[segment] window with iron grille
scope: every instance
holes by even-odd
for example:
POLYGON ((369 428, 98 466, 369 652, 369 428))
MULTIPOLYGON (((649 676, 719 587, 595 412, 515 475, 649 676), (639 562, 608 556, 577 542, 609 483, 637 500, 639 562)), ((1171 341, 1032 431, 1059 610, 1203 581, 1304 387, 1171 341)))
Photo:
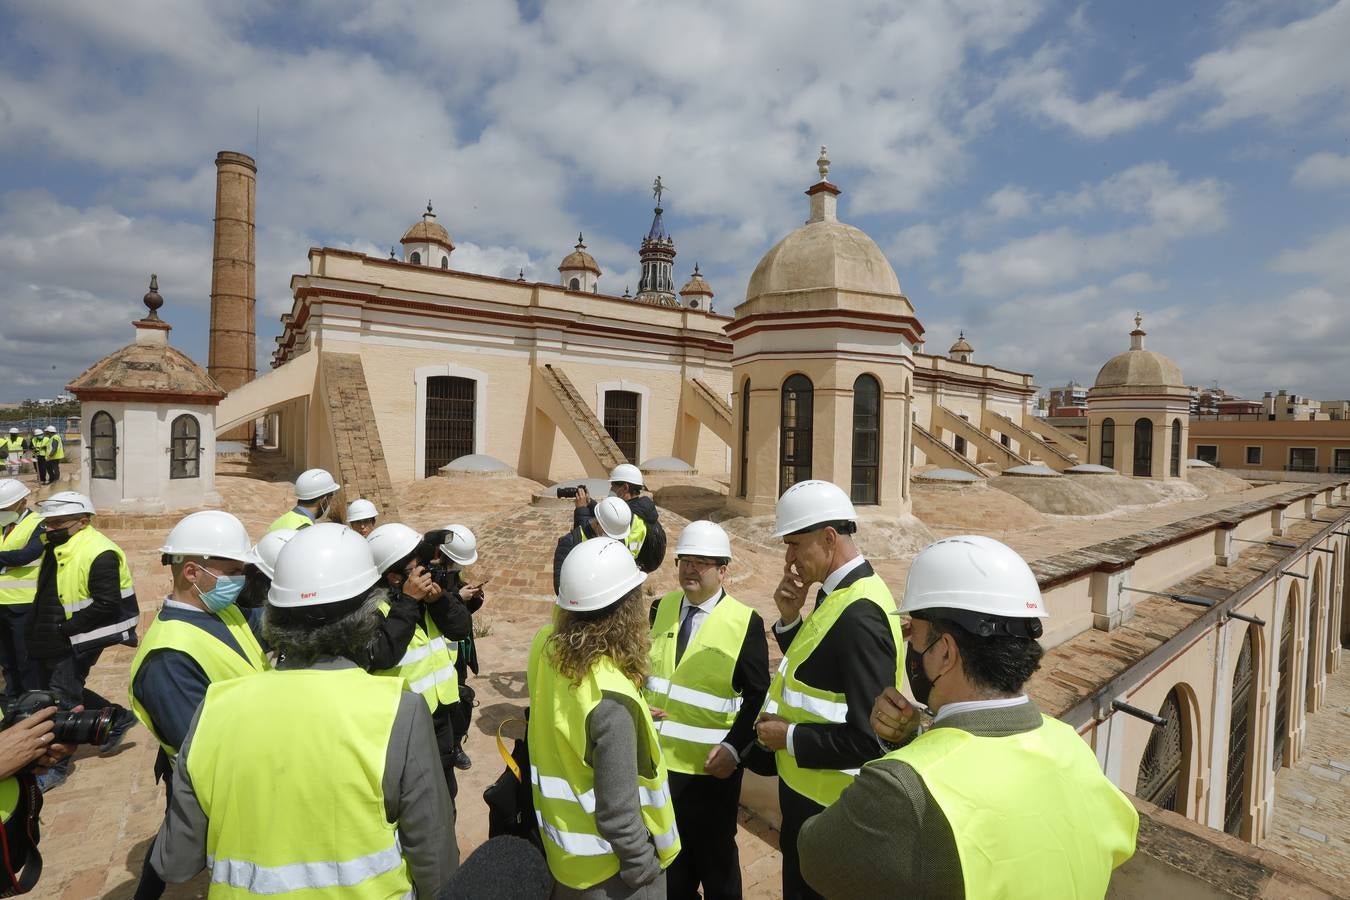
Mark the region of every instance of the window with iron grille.
POLYGON ((111 415, 105 411, 99 411, 93 416, 91 424, 91 478, 112 479, 117 478, 116 441, 115 423, 111 415))
POLYGON ((1301 448, 1295 447, 1289 449, 1289 462, 1288 471, 1311 472, 1317 471, 1315 448, 1301 448))
POLYGON ((1100 465, 1115 469, 1115 457, 1114 434, 1115 424, 1113 419, 1105 418, 1101 425, 1100 465))
POLYGON ((1158 713, 1167 723, 1154 727, 1140 763, 1136 795, 1162 808, 1184 814, 1183 767, 1186 742, 1184 733, 1185 723, 1182 714, 1182 706, 1177 689, 1172 688, 1158 713))
POLYGON ((793 484, 812 478, 813 400, 813 385, 809 378, 801 374, 794 374, 784 381, 781 391, 780 427, 780 494, 793 484))
POLYGON ((199 478, 201 444, 200 443, 200 426, 195 416, 186 414, 174 418, 171 427, 170 479, 199 478))
POLYGON ((628 461, 637 464, 639 451, 638 442, 640 427, 640 394, 630 391, 612 390, 605 393, 604 427, 628 461))
POLYGON ((434 376, 427 379, 425 420, 424 465, 424 478, 436 475, 440 468, 457 458, 475 452, 474 440, 476 405, 476 381, 468 378, 449 376, 434 376))
POLYGON ((1170 476, 1175 477, 1180 477, 1181 467, 1182 439, 1182 427, 1179 419, 1173 421, 1171 429, 1171 443, 1170 476))
POLYGON ((1248 446, 1245 448, 1246 454, 1246 465, 1260 465, 1262 462, 1262 446, 1248 446))
POLYGON ((747 496, 748 445, 750 424, 750 403, 751 383, 750 379, 745 379, 742 388, 740 402, 741 425, 740 432, 740 462, 738 488, 738 497, 743 498, 747 496))
POLYGON ((1298 599, 1297 586, 1291 586, 1286 603, 1286 609, 1280 633, 1272 754, 1273 769, 1277 770, 1285 764, 1285 741, 1289 725, 1292 689, 1292 654, 1294 623, 1294 606, 1298 599))
POLYGON ((1350 474, 1350 449, 1342 448, 1337 448, 1333 450, 1333 472, 1336 474, 1350 474))
POLYGON ((1133 475, 1137 477, 1152 477, 1153 448, 1153 424, 1151 420, 1144 418, 1136 420, 1134 430, 1133 475))
POLYGON ((878 480, 880 449, 880 385, 875 377, 864 373, 854 381, 852 452, 851 499, 855 504, 874 505, 878 503, 878 480))
POLYGON ((1254 651, 1254 629, 1249 627, 1247 631, 1234 673, 1229 729, 1229 739, 1226 772, 1225 808, 1224 831, 1233 836, 1241 838, 1247 815, 1249 786, 1248 761, 1253 713, 1254 651))

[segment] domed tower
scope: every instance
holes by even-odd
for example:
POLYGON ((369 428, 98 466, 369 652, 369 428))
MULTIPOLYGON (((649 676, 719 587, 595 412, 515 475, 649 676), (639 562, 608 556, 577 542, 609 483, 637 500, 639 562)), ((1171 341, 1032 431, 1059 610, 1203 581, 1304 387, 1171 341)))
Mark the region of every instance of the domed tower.
POLYGON ((1177 364, 1161 354, 1145 349, 1141 314, 1135 314, 1136 327, 1130 334, 1130 348, 1110 359, 1100 370, 1093 387, 1087 392, 1089 436, 1089 462, 1108 466, 1126 475, 1164 480, 1187 478, 1186 457, 1189 432, 1190 393, 1177 364))
POLYGON ((446 229, 438 223, 429 200, 426 211, 420 220, 407 229, 400 241, 404 251, 404 262, 412 264, 448 269, 450 256, 455 248, 446 229))
POLYGON ((974 351, 972 346, 964 337, 964 332, 961 331, 957 342, 952 345, 949 350, 949 358, 954 361, 963 362, 970 362, 974 351))
POLYGON ((655 202, 654 217, 647 236, 643 239, 640 249, 641 275, 636 299, 641 302, 670 306, 680 305, 675 294, 673 275, 673 261, 676 255, 673 239, 666 231, 662 216, 661 196, 665 189, 659 175, 653 183, 653 194, 655 202))
POLYGON ((910 421, 914 365, 910 348, 924 334, 891 266, 876 243, 858 228, 839 222, 836 211, 839 188, 828 180, 830 162, 823 146, 817 164, 821 179, 806 191, 810 199, 810 218, 766 253, 750 277, 745 298, 726 330, 733 343, 733 427, 736 434, 729 510, 742 516, 771 514, 779 495, 793 483, 810 478, 828 479, 846 489, 864 514, 897 515, 909 512, 910 421))
POLYGON ((711 310, 714 293, 707 281, 702 276, 698 265, 696 264, 693 274, 679 292, 683 305, 691 309, 711 310))
POLYGON ((561 285, 569 290, 598 293, 598 279, 602 273, 594 258, 587 252, 583 237, 580 232, 573 252, 567 255, 558 266, 561 285))

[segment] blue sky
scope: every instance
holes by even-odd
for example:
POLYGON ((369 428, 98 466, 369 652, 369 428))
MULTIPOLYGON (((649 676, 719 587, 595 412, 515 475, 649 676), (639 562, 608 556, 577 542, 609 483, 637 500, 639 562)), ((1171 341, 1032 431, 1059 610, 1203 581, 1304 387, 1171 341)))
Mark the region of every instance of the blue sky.
POLYGON ((264 366, 310 245, 340 246, 384 255, 430 198, 458 246, 452 262, 464 270, 550 280, 581 229, 614 295, 636 282, 636 246, 650 222, 650 180, 663 176, 680 281, 700 262, 722 312, 734 308, 760 255, 804 219, 819 144, 828 144, 844 219, 865 229, 886 252, 929 335, 928 351, 942 352, 963 328, 979 360, 1035 374, 1040 386, 1091 380, 1107 357, 1125 347, 1135 310, 1143 311, 1150 347, 1174 357, 1190 382, 1254 396, 1279 387, 1325 399, 1350 397, 1345 365, 1350 318, 1350 0, 1076 4, 1041 0, 919 0, 828 5, 761 0, 680 3, 322 2, 33 3, 7 3, 0 66, 0 401, 49 396, 100 356, 129 341, 150 271, 158 273, 175 344, 205 363, 215 151, 235 149, 258 156, 258 336, 264 366))

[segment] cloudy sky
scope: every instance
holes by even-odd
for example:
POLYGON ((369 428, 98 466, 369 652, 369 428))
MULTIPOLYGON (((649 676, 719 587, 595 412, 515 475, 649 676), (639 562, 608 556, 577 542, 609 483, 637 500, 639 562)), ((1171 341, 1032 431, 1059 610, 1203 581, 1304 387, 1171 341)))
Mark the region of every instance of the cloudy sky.
POLYGON ((844 219, 864 228, 887 253, 937 352, 964 330, 982 360, 1035 374, 1041 386, 1091 380, 1104 360, 1125 346, 1135 310, 1143 310, 1150 346, 1178 360, 1189 382, 1254 395, 1279 387, 1325 399, 1350 397, 1350 52, 1350 0, 1059 2, 1052 0, 906 0, 902 2, 520 2, 202 0, 90 2, 6 2, 0 38, 0 401, 50 396, 95 359, 128 341, 151 270, 158 273, 174 342, 205 364, 216 150, 237 149, 258 158, 258 338, 264 365, 310 245, 348 247, 384 256, 430 198, 457 244, 456 268, 550 280, 580 229, 605 272, 601 288, 616 294, 636 282, 636 246, 650 222, 650 181, 662 175, 681 282, 698 261, 727 313, 739 301, 759 255, 804 219, 819 144, 828 144, 844 219))

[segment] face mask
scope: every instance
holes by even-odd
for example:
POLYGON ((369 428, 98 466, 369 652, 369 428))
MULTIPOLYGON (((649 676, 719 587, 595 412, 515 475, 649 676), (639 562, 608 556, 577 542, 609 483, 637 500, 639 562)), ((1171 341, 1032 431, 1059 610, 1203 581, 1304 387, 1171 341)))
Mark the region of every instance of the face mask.
POLYGON ((934 685, 937 679, 930 679, 924 670, 923 659, 927 652, 941 639, 942 635, 937 635, 926 648, 920 651, 916 650, 912 643, 907 642, 907 650, 905 660, 905 667, 910 689, 916 701, 922 705, 927 706, 934 685))
POLYGON ((204 592, 194 584, 194 588, 209 611, 217 612, 234 604, 245 586, 247 579, 245 575, 217 575, 211 573, 216 579, 213 587, 210 591, 204 592))
POLYGON ((19 517, 19 512, 10 510, 0 510, 0 527, 6 527, 17 521, 19 517))
POLYGON ((50 529, 46 531, 46 541, 49 546, 58 546, 67 542, 70 536, 69 526, 57 529, 50 529))

